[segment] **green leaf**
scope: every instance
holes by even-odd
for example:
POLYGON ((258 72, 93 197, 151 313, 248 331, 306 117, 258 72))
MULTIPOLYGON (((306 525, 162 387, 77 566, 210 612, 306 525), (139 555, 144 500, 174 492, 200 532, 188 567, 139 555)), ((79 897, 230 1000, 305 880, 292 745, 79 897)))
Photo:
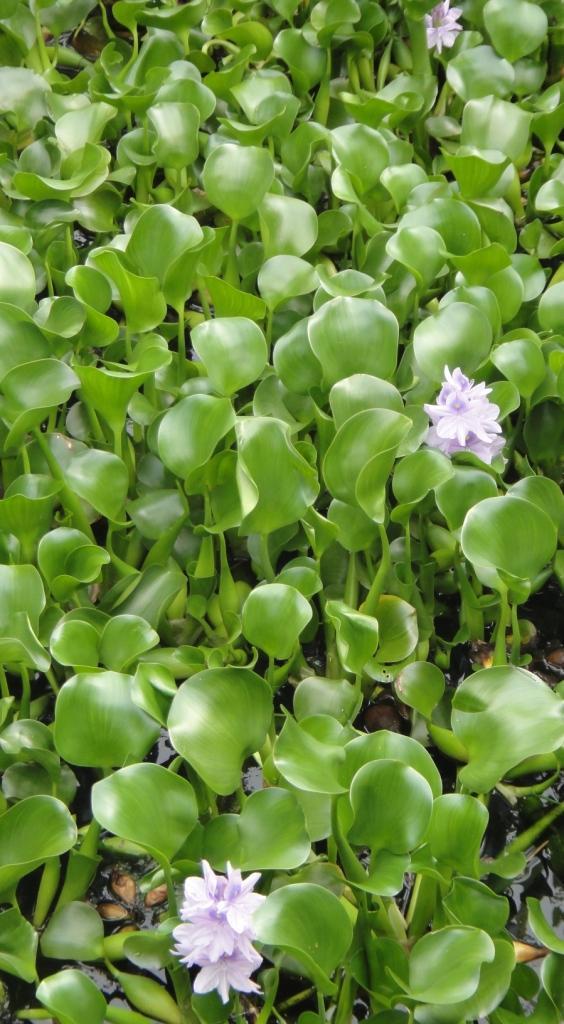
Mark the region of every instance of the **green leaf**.
POLYGON ((126 267, 123 255, 111 249, 100 249, 90 256, 91 265, 106 276, 114 285, 119 295, 129 331, 134 333, 152 330, 160 324, 166 313, 166 302, 161 292, 158 278, 153 276, 138 276, 126 267))
POLYGON ((513 768, 529 757, 550 752, 562 745, 562 701, 540 678, 521 668, 500 666, 479 671, 465 680, 458 688, 453 699, 452 729, 468 752, 468 765, 461 769, 460 778, 463 785, 479 793, 486 793, 513 768), (531 708, 536 710, 531 717, 531 708))
POLYGON ((312 292, 317 287, 318 281, 317 272, 308 262, 296 256, 290 255, 276 255, 267 260, 262 266, 258 274, 257 283, 260 293, 269 308, 273 310, 279 305, 284 302, 312 292))
POLYGON ((414 334, 414 351, 418 366, 427 377, 436 382, 443 380, 445 365, 451 369, 458 367, 469 376, 488 357, 492 340, 492 331, 486 317, 480 310, 466 302, 453 302, 420 323, 416 328, 414 334))
POLYGON ((239 786, 241 766, 247 756, 262 747, 270 724, 272 713, 272 697, 267 683, 252 671, 242 668, 227 667, 207 670, 197 673, 181 685, 171 707, 168 723, 171 739, 175 747, 215 792, 225 796, 231 793, 239 786))
POLYGON ((540 901, 532 897, 527 897, 526 901, 528 913, 529 924, 536 938, 546 947, 556 953, 560 954, 564 954, 564 939, 560 938, 546 920, 543 914, 540 901))
POLYGON ((501 581, 509 579, 531 581, 551 558, 556 548, 556 531, 552 522, 542 509, 522 498, 513 496, 505 496, 485 499, 470 509, 465 518, 461 535, 461 545, 466 558, 472 563, 481 579, 492 587, 503 585, 501 581))
POLYGON ((103 958, 104 924, 96 909, 89 903, 73 901, 56 910, 50 919, 41 939, 41 953, 50 959, 91 961, 103 958))
POLYGON ((265 260, 277 255, 289 255, 301 257, 315 245, 318 231, 317 215, 312 206, 300 199, 287 196, 268 193, 264 198, 259 209, 261 235, 264 247, 265 260))
POLYGON ((469 998, 477 991, 482 964, 493 961, 496 950, 491 939, 485 932, 475 928, 453 926, 440 929, 422 937, 415 945, 411 953, 409 965, 409 991, 411 996, 419 1002, 434 1003, 441 1005, 458 1002, 469 998), (447 962, 450 969, 445 970, 447 962))
POLYGON ((359 612, 342 601, 333 599, 326 602, 325 610, 328 618, 332 623, 335 629, 340 660, 347 671, 361 673, 366 664, 376 651, 379 641, 379 624, 377 618, 359 612))
POLYGON ((538 48, 545 38, 548 30, 548 19, 544 10, 536 3, 526 2, 526 0, 488 0, 483 10, 484 24, 498 52, 512 62, 516 62, 538 48))
POLYGON ((158 737, 159 726, 132 701, 132 677, 109 671, 95 673, 80 673, 68 680, 59 692, 56 703, 54 733, 56 749, 65 760, 72 764, 93 767, 115 767, 123 764, 129 759, 143 759, 158 737))
POLYGON ((351 783, 350 798, 355 820, 348 837, 352 842, 361 845, 368 845, 375 852, 382 850, 395 854, 409 853, 423 841, 429 826, 433 804, 433 794, 427 781, 413 768, 399 761, 383 759, 364 765, 355 775, 351 783), (374 806, 378 806, 378 814, 374 815, 374 806))
POLYGON ((445 794, 434 801, 428 840, 431 853, 439 862, 467 876, 475 878, 479 875, 479 857, 481 845, 488 822, 488 811, 475 797, 463 794, 445 794))
MULTIPOLYGON (((20 250, 4 241, 0 241, 0 301, 10 303, 27 311, 33 309, 36 287, 36 282, 33 264, 20 250)), ((11 73, 16 69, 10 69, 11 73)))
POLYGON ((238 221, 247 217, 258 209, 265 194, 270 187, 274 174, 274 168, 272 158, 267 150, 251 146, 244 147, 228 143, 213 148, 204 165, 202 180, 210 203, 234 220, 238 221))
POLYGON ((103 996, 95 984, 87 975, 76 969, 67 969, 44 979, 37 988, 36 994, 39 1001, 62 1024, 104 1024, 107 1007, 103 996))
POLYGON ((395 595, 382 595, 379 600, 374 613, 378 622, 379 634, 378 661, 383 663, 403 661, 412 653, 416 646, 419 638, 416 610, 412 605, 395 595))
POLYGON ((267 362, 268 350, 262 330, 251 320, 243 316, 222 317, 204 322, 196 327, 191 334, 193 347, 204 364, 209 378, 215 390, 224 395, 231 395, 256 380, 261 374, 267 362))
POLYGON ((287 952, 298 961, 307 977, 311 978, 321 991, 330 994, 336 990, 329 977, 337 967, 341 965, 352 940, 352 927, 349 916, 335 895, 318 885, 307 883, 295 883, 281 888, 270 894, 255 914, 254 923, 259 941, 287 952))
POLYGON ((429 662, 416 661, 404 667, 395 681, 394 687, 398 698, 409 707, 413 708, 426 718, 430 717, 432 712, 439 702, 443 694, 445 686, 444 674, 439 667, 429 662))
POLYGON ((24 918, 18 908, 14 907, 0 913, 0 968, 5 972, 29 983, 33 982, 37 979, 36 964, 36 959, 38 936, 31 924, 24 918))
POLYGON ((2 814, 0 818, 0 892, 5 892, 50 857, 59 856, 73 847, 77 837, 76 826, 67 808, 60 800, 48 795, 37 795, 21 800, 2 814))
POLYGON ((237 483, 244 518, 240 529, 244 534, 259 533, 267 534, 297 521, 303 517, 307 509, 313 504, 319 488, 316 471, 293 446, 289 426, 278 419, 257 416, 238 418, 235 426, 238 446, 237 483))
POLYGON ((65 481, 76 494, 102 515, 111 520, 119 520, 124 508, 128 486, 128 474, 124 462, 117 455, 96 449, 84 448, 75 453, 71 452, 64 470, 65 481))
POLYGON ((158 166, 180 169, 190 165, 197 159, 199 152, 198 132, 200 123, 200 115, 198 110, 192 103, 180 102, 161 102, 152 104, 148 110, 147 115, 155 132, 156 138, 153 149, 158 166))
POLYGON ((242 623, 243 633, 248 642, 266 652, 269 656, 279 659, 289 658, 294 651, 300 635, 312 617, 312 610, 310 604, 297 589, 282 583, 271 583, 255 588, 248 596, 242 608, 242 623))
POLYGON ((253 792, 245 802, 239 815, 223 814, 212 819, 205 828, 203 843, 204 856, 217 868, 224 871, 227 860, 243 870, 292 870, 304 863, 309 856, 311 843, 306 830, 303 812, 295 796, 289 791, 276 788, 269 788, 253 792))
POLYGON ((158 860, 165 858, 170 861, 189 836, 197 821, 198 813, 195 795, 191 785, 186 779, 167 770, 160 765, 149 763, 138 763, 122 769, 96 783, 92 789, 92 808, 94 816, 101 826, 116 835, 146 849, 158 860))
POLYGON ((384 379, 392 376, 396 368, 398 337, 398 326, 394 315, 381 303, 375 300, 340 296, 328 302, 309 320, 308 335, 311 348, 322 367, 325 386, 330 387, 337 382, 354 374, 366 373, 384 379))
POLYGON ((288 716, 274 746, 273 758, 277 769, 288 782, 299 790, 319 794, 338 794, 344 792, 345 788, 339 778, 339 768, 344 763, 345 755, 343 745, 348 737, 336 721, 328 716, 317 714, 297 724, 292 717, 288 716))
POLYGON ((157 443, 160 456, 165 466, 181 478, 186 479, 208 461, 218 443, 235 424, 235 415, 229 398, 218 398, 205 394, 193 394, 181 400, 165 413, 158 427, 157 443), (184 443, 179 447, 178 440, 179 436, 183 437, 184 443))
POLYGON ((460 140, 463 145, 470 145, 482 150, 498 150, 504 153, 510 160, 515 161, 519 159, 527 146, 532 115, 519 107, 494 96, 488 96, 470 100, 465 106, 462 119, 462 131, 460 140))

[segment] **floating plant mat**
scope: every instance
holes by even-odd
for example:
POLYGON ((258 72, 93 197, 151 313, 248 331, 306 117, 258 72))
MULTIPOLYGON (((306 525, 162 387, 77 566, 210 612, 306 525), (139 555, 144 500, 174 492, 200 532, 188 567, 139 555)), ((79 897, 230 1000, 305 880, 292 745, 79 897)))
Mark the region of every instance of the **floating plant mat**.
POLYGON ((0 908, 0 1019, 76 1024, 275 1024, 370 1024, 559 1023, 564 1015, 562 768, 564 757, 564 499, 561 488, 564 441, 564 85, 564 10, 561 0, 347 0, 179 3, 156 0, 4 0, 0 4, 0 908))

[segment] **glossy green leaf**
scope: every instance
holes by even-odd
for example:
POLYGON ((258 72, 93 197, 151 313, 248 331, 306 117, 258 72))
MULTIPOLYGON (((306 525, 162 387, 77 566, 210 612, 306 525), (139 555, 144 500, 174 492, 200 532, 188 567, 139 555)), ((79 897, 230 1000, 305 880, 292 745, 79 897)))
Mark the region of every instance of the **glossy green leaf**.
POLYGON ((481 966, 494 959, 495 948, 491 939, 484 931, 474 928, 452 926, 444 928, 424 936, 414 946, 410 957, 409 974, 409 992, 417 1001, 442 1005, 467 999, 474 994, 478 986, 481 966), (449 970, 445 972, 445 963, 449 963, 449 970))
POLYGON ((463 524, 461 538, 462 551, 486 582, 494 586, 501 581, 514 579, 527 581, 533 579, 553 555, 556 545, 556 531, 549 517, 537 506, 520 497, 507 496, 484 499, 468 511, 463 524))
POLYGON ((21 800, 2 815, 0 821, 0 891, 5 892, 46 860, 67 852, 74 845, 77 835, 75 823, 65 805, 59 800, 47 795, 37 795, 21 800))
POLYGON ((106 1014, 106 1003, 103 996, 95 984, 87 975, 76 969, 68 969, 43 979, 37 990, 37 999, 63 1024, 103 1024, 106 1014))
POLYGON ((475 792, 487 792, 510 770, 529 757, 547 753, 558 748, 562 742, 562 704, 560 699, 540 678, 521 668, 499 666, 477 672, 462 683, 453 698, 452 729, 467 751, 469 764, 460 771, 461 782, 475 792), (533 719, 530 712, 533 706, 535 710, 533 719))
POLYGON ((465 374, 470 375, 489 354, 492 340, 491 328, 485 316, 479 309, 465 302, 457 302, 446 306, 434 315, 429 317, 416 327, 414 338, 414 350, 417 363, 425 375, 435 382, 443 379, 445 366, 451 368, 460 367, 465 374))
POLYGON ((219 318, 202 323, 193 330, 191 335, 194 348, 205 366, 209 378, 215 390, 224 395, 231 395, 257 379, 265 367, 268 355, 267 345, 262 330, 251 320, 243 316, 219 318))
POLYGON ((3 911, 0 915, 0 966, 2 971, 21 979, 25 982, 33 982, 37 979, 36 964, 36 957, 38 938, 37 934, 31 924, 22 915, 16 906, 3 911))
POLYGON ((242 623, 243 633, 249 642, 267 653, 271 657, 279 659, 289 658, 294 651, 300 635, 312 617, 312 611, 309 603, 296 588, 283 583, 267 583, 251 591, 242 608, 242 623))
POLYGON ((114 672, 109 671, 92 674, 82 673, 74 676, 66 682, 59 694, 56 702, 54 735, 56 748, 62 757, 72 764, 102 767, 114 767, 124 764, 127 759, 141 759, 146 755, 158 736, 158 725, 134 703, 132 697, 132 677, 114 672))
POLYGON ((353 778, 350 793, 351 804, 354 815, 354 823, 348 837, 352 842, 369 846, 374 851, 386 850, 394 854, 406 854, 422 843, 429 826, 433 802, 433 796, 429 784, 417 771, 399 761, 383 759, 363 765, 353 778), (378 806, 378 815, 373 814, 374 806, 378 806))
POLYGON ((498 52, 512 62, 516 61, 537 49, 546 36, 548 28, 548 18, 542 7, 535 3, 531 3, 526 0, 487 0, 483 14, 485 26, 498 52))
POLYGON ((259 209, 261 232, 266 259, 278 255, 302 256, 310 250, 316 242, 318 230, 317 215, 312 206, 300 199, 268 193, 264 198, 259 209))
POLYGON ((405 666, 395 681, 395 690, 400 700, 408 706, 413 708, 426 718, 430 717, 432 712, 439 702, 443 694, 445 686, 445 681, 443 673, 437 666, 429 662, 416 661, 405 666))
POLYGON ((138 763, 122 769, 95 784, 92 790, 92 807, 94 816, 101 826, 116 835, 146 849, 158 859, 164 858, 171 860, 193 830, 197 820, 197 807, 194 792, 189 782, 159 765, 150 763, 138 763))
POLYGON ((206 827, 204 838, 204 854, 215 867, 224 870, 227 860, 244 870, 288 870, 298 868, 307 858, 310 851, 310 840, 306 832, 304 814, 295 796, 289 791, 272 787, 252 793, 243 805, 240 815, 224 814, 212 819, 206 827))
POLYGON ((267 150, 252 146, 244 147, 228 143, 217 147, 211 152, 206 161, 203 172, 203 183, 210 202, 234 220, 241 220, 257 210, 272 181, 274 170, 272 158, 267 150))
POLYGON ((289 426, 277 419, 256 416, 238 418, 236 424, 238 456, 237 469, 237 483, 244 518, 241 528, 244 533, 270 533, 300 519, 315 499, 319 486, 315 470, 297 450, 291 442, 289 426))
POLYGON ((272 715, 272 698, 267 683, 251 670, 227 667, 199 672, 183 683, 172 703, 168 723, 171 739, 176 749, 196 770, 204 780, 216 792, 226 796, 239 786, 241 766, 245 758, 263 746, 272 715))
POLYGON ((235 424, 235 416, 230 401, 226 398, 218 398, 204 394, 194 394, 182 399, 165 413, 159 425, 157 443, 160 456, 165 466, 184 480, 207 462, 219 442, 235 424), (178 436, 184 437, 184 445, 178 446, 178 436))
POLYGON ((479 870, 479 855, 484 833, 488 823, 488 813, 484 805, 472 796, 461 794, 445 794, 434 801, 429 833, 429 844, 432 854, 439 862, 467 876, 477 877, 479 870))
POLYGON ((380 303, 375 300, 339 297, 327 303, 309 320, 308 335, 312 350, 322 367, 325 385, 329 387, 342 379, 357 373, 364 373, 385 379, 392 376, 396 365, 398 337, 398 327, 394 316, 380 303))
POLYGON ((255 916, 254 921, 259 941, 283 950, 299 961, 304 972, 323 992, 332 993, 335 988, 329 977, 342 962, 352 940, 352 926, 348 915, 335 895, 320 886, 309 883, 297 883, 282 888, 270 894, 255 916))
POLYGON ((72 901, 55 911, 41 937, 41 951, 43 955, 52 959, 74 959, 86 961, 101 959, 103 955, 104 928, 102 919, 92 904, 72 901))

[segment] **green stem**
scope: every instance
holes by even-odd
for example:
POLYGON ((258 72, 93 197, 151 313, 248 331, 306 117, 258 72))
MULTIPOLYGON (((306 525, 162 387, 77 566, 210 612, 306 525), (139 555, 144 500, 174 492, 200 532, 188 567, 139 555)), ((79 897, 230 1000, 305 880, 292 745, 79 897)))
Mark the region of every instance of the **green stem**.
POLYGON ((357 574, 356 556, 353 551, 349 556, 345 588, 344 599, 346 604, 355 609, 357 608, 358 602, 358 598, 359 586, 357 574))
POLYGON ((84 856, 91 858, 95 858, 97 856, 98 844, 101 832, 101 828, 96 819, 92 818, 84 837, 80 846, 80 853, 84 856))
POLYGON ((267 582, 272 582, 275 578, 275 572, 272 563, 268 543, 268 534, 260 534, 260 553, 263 571, 267 582))
POLYGON ((413 71, 414 75, 427 76, 431 75, 431 66, 425 26, 423 19, 417 20, 406 18, 410 38, 413 63, 413 71))
POLYGON ((177 309, 178 324, 177 327, 177 347, 178 351, 177 374, 177 379, 179 386, 184 382, 186 371, 186 342, 185 333, 184 310, 184 306, 177 309))
POLYGON ((33 914, 33 925, 37 930, 43 925, 48 914, 57 890, 60 878, 61 870, 60 861, 58 857, 51 857, 46 862, 44 866, 38 890, 36 902, 33 914))
POLYGON ((510 612, 506 589, 499 591, 500 605, 495 639, 494 658, 493 662, 495 666, 502 666, 507 664, 506 637, 506 630, 510 620, 510 612))
POLYGON ((207 297, 205 284, 202 276, 197 276, 197 284, 200 301, 206 320, 210 320, 212 317, 210 306, 207 297))
POLYGON ((135 1011, 123 1009, 112 1005, 106 1007, 104 1020, 110 1024, 154 1024, 153 1018, 150 1018, 135 1011))
POLYGON ((166 917, 178 917, 178 911, 176 895, 170 862, 164 857, 158 861, 159 862, 164 875, 167 888, 168 910, 166 917))
POLYGON ((50 68, 50 63, 46 49, 45 41, 43 36, 43 32, 40 20, 39 7, 36 7, 35 16, 35 24, 36 44, 43 71, 48 71, 50 68))
POLYGON ((7 681, 6 674, 4 667, 0 664, 0 693, 1 697, 5 699, 10 697, 10 693, 7 681))
POLYGON ((511 621, 512 631, 510 660, 512 664, 518 665, 520 660, 521 650, 521 640, 518 616, 518 605, 514 602, 511 606, 511 621))
POLYGON ((108 39, 112 40, 116 38, 116 36, 109 24, 107 16, 106 8, 103 0, 100 0, 99 5, 101 18, 104 30, 108 39))
MULTIPOLYGON (((279 1010, 284 1011, 298 1005, 315 994, 316 990, 315 986, 311 986, 295 994, 279 1004, 279 1010)), ((259 1020, 256 1024, 260 1024, 259 1020)))
POLYGON ((94 542, 94 536, 81 505, 80 501, 68 487, 65 482, 63 473, 49 446, 45 435, 41 433, 40 428, 34 428, 33 434, 52 474, 55 479, 61 482, 60 496, 63 503, 71 514, 78 529, 83 532, 94 542))
POLYGON ((374 615, 389 571, 391 566, 391 560, 390 549, 386 529, 382 523, 378 526, 382 549, 380 564, 373 581, 367 596, 360 608, 360 611, 368 615, 374 615))
POLYGON ((28 719, 30 715, 31 692, 29 674, 27 667, 22 665, 20 668, 20 674, 22 686, 22 695, 20 704, 19 717, 21 719, 28 719))
POLYGON ((409 516, 405 525, 405 546, 406 582, 409 586, 413 586, 414 579, 412 565, 412 559, 411 528, 411 522, 409 516))
POLYGON ((318 1013, 321 1024, 323 1024, 326 1020, 326 1016, 325 1003, 324 998, 322 993, 318 989, 317 994, 317 1001, 318 1013))
POLYGON ((534 845, 539 836, 555 821, 564 813, 564 802, 556 805, 531 826, 512 841, 506 848, 506 854, 510 854, 522 852, 534 845))

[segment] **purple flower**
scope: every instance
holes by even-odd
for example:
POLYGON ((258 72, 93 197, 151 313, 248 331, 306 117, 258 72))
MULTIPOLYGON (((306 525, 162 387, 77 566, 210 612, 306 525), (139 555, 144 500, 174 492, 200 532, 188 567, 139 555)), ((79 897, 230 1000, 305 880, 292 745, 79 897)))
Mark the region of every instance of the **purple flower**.
POLYGON ((230 988, 246 992, 258 990, 258 986, 250 980, 250 976, 262 962, 262 958, 253 947, 252 941, 256 936, 253 926, 253 915, 265 898, 252 890, 260 877, 260 873, 252 873, 244 881, 240 872, 227 863, 227 877, 215 874, 205 859, 202 863, 203 878, 191 877, 185 880, 184 892, 185 898, 180 911, 181 923, 172 932, 177 945, 173 952, 189 967, 196 965, 202 967, 196 978, 194 988, 196 992, 206 992, 217 989, 223 1001, 227 1002, 230 988))
POLYGON ((429 14, 425 15, 425 23, 427 38, 427 45, 429 49, 436 47, 437 54, 441 53, 443 47, 449 48, 453 46, 458 33, 462 31, 462 26, 457 22, 463 12, 461 8, 456 7, 450 8, 450 0, 444 0, 434 7, 429 14))
POLYGON ((240 953, 234 953, 230 956, 225 956, 216 961, 203 965, 194 982, 194 991, 200 995, 217 989, 224 1004, 229 1000, 229 988, 243 992, 260 992, 259 986, 250 979, 250 974, 259 967, 262 961, 262 957, 256 953, 251 961, 240 953))
POLYGON ((426 438, 426 443, 449 456, 462 451, 470 451, 489 464, 502 451, 505 442, 497 419, 500 411, 498 406, 488 400, 488 396, 491 391, 484 383, 475 384, 457 368, 451 373, 445 366, 445 378, 435 406, 427 404, 423 407, 431 419, 432 425, 426 438))

